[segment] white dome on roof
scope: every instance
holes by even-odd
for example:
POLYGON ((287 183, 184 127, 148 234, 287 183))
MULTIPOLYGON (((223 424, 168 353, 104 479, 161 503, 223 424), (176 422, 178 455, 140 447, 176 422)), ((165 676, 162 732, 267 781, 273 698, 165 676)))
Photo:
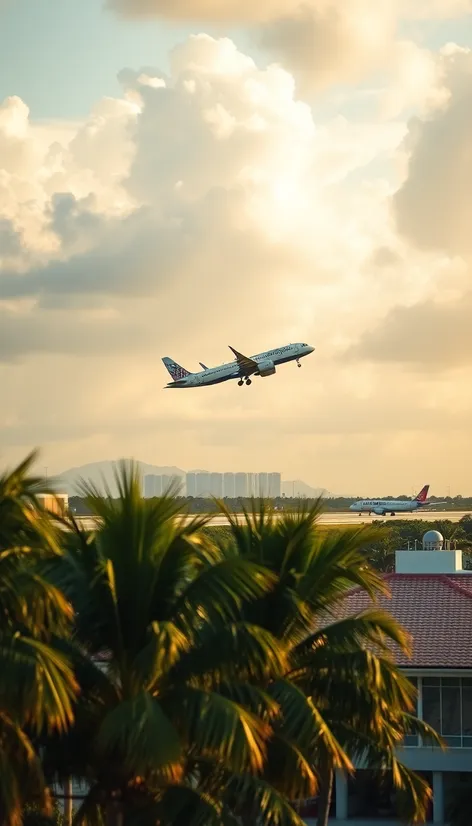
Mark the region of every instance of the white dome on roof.
POLYGON ((424 534, 423 539, 423 550, 442 550, 444 546, 444 537, 439 531, 435 530, 429 530, 424 534))

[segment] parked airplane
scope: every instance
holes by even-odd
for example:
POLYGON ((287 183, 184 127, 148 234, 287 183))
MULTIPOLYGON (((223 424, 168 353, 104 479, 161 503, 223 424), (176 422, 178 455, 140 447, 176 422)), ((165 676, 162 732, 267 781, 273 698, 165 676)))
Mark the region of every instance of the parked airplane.
POLYGON ((248 358, 230 346, 236 360, 210 369, 200 362, 203 371, 191 373, 179 365, 169 357, 162 358, 162 360, 173 380, 167 384, 165 388, 188 388, 211 385, 238 378, 238 385, 242 386, 245 382, 249 386, 252 382, 250 376, 266 377, 274 374, 278 365, 292 361, 296 361, 299 367, 301 358, 312 353, 315 348, 305 343, 295 343, 261 353, 248 358))
POLYGON ((395 516, 397 512, 413 512, 421 508, 447 504, 444 502, 427 503, 426 501, 429 489, 429 485, 425 485, 415 499, 409 500, 360 500, 350 506, 350 510, 359 512, 359 515, 366 512, 370 515, 372 513, 379 515, 385 515, 389 513, 391 516, 395 516))

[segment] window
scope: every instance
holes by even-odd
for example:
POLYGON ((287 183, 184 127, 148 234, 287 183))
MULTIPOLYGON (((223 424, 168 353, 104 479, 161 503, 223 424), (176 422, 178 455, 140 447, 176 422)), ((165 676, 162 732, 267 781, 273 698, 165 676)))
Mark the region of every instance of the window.
MULTIPOLYGON (((451 748, 472 748, 472 679, 457 677, 425 677, 419 679, 411 678, 413 683, 417 684, 420 698, 418 715, 441 735, 446 744, 451 748)), ((418 738, 412 736, 405 739, 405 746, 419 746, 418 738)))
MULTIPOLYGON (((418 735, 414 734, 406 736, 404 740, 404 745, 410 747, 419 746, 419 740, 418 735)), ((414 708, 412 713, 416 716, 418 716, 418 695, 417 693, 414 702, 414 708)), ((418 679, 415 677, 409 677, 410 682, 412 683, 418 693, 418 679)))

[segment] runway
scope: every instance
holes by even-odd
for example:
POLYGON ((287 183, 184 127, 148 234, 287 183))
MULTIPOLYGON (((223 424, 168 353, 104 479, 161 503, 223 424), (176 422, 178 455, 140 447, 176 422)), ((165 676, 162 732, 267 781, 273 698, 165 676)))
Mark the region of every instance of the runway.
MULTIPOLYGON (((379 521, 394 522, 400 520, 417 520, 429 522, 440 520, 447 520, 457 523, 463 516, 472 515, 469 511, 421 511, 416 513, 401 513, 394 516, 379 516, 346 512, 338 513, 323 513, 319 519, 319 524, 323 525, 342 526, 368 524, 379 521)), ((92 530, 97 526, 97 521, 89 517, 76 517, 77 521, 83 530, 92 530)), ((219 514, 210 518, 207 524, 212 527, 221 527, 229 525, 226 517, 219 514)), ((189 520, 203 514, 194 514, 185 518, 189 520)), ((240 515, 237 520, 243 521, 240 515)))

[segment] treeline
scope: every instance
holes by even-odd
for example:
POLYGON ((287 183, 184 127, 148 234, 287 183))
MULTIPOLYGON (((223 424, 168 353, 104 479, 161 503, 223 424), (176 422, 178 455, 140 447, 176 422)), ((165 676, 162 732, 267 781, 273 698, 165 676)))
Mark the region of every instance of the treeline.
MULTIPOLYGON (((176 501, 182 512, 197 513, 217 513, 219 508, 216 502, 211 498, 191 497, 176 497, 176 501)), ((277 510, 290 512, 297 511, 302 503, 312 507, 317 503, 315 499, 280 497, 270 501, 277 510)), ((447 502, 439 508, 446 511, 462 510, 472 510, 472 497, 465 498, 459 497, 442 499, 431 497, 431 502, 447 502)), ((323 499, 323 510, 327 512, 340 512, 347 511, 351 505, 361 497, 353 498, 340 497, 333 499, 323 499)), ((251 508, 251 500, 247 498, 224 498, 225 505, 231 512, 238 513, 244 509, 251 508)), ((70 509, 78 515, 90 515, 91 513, 85 500, 77 495, 69 498, 70 509)), ((388 499, 409 499, 407 495, 396 497, 384 497, 388 499)))

